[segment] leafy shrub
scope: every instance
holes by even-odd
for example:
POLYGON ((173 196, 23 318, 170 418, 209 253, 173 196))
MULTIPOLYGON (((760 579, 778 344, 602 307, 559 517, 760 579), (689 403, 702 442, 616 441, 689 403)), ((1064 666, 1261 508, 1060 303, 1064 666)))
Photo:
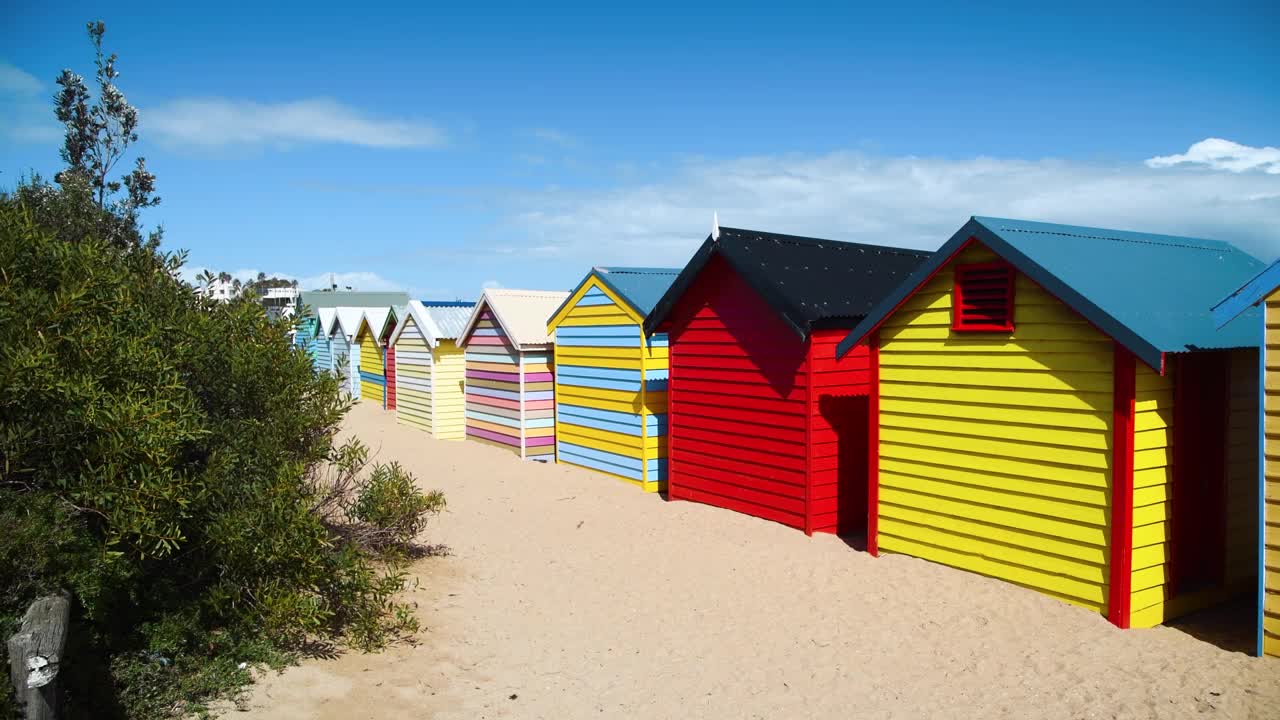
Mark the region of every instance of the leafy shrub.
POLYGON ((351 514, 351 518, 381 533, 380 543, 408 544, 425 528, 428 517, 443 510, 445 503, 443 494, 438 490, 424 495, 417 487, 412 476, 396 462, 388 464, 377 464, 359 489, 351 514))
POLYGON ((332 374, 315 375, 307 355, 289 344, 288 327, 270 320, 251 302, 217 304, 199 299, 175 276, 181 261, 141 245, 123 247, 88 236, 72 241, 39 224, 21 199, 0 196, 0 387, 0 601, 0 624, 13 622, 37 594, 59 586, 72 589, 86 646, 101 654, 104 677, 85 678, 81 697, 87 706, 93 688, 110 688, 110 701, 92 700, 93 715, 157 716, 181 701, 198 701, 238 681, 227 663, 270 658, 315 639, 375 648, 396 633, 415 630, 412 614, 394 600, 406 579, 397 556, 381 551, 359 528, 381 529, 391 542, 409 542, 444 501, 437 493, 423 495, 399 466, 378 466, 364 479, 367 454, 357 443, 335 447, 332 439, 347 408, 332 374), (359 490, 348 503, 362 510, 347 514, 326 511, 326 486, 317 479, 335 474, 359 490))

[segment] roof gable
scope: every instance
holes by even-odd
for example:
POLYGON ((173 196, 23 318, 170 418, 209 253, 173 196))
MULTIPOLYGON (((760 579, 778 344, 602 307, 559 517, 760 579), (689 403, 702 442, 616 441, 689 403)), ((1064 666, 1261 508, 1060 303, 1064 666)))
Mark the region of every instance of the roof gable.
POLYGON ((836 348, 841 356, 881 324, 895 309, 956 255, 971 240, 979 241, 1158 371, 1163 368, 1163 353, 1251 346, 1257 343, 1256 334, 1243 327, 1234 332, 1217 332, 1208 310, 1214 301, 1262 266, 1260 262, 1229 244, 1218 241, 986 217, 973 217, 927 262, 877 305, 836 348))
POLYGON ((553 343, 553 339, 547 334, 546 319, 568 297, 569 293, 560 291, 540 291, 497 289, 487 289, 473 309, 458 339, 464 339, 469 336, 485 307, 489 307, 500 325, 512 343, 522 349, 529 346, 545 346, 553 343))
POLYGON ((366 329, 376 342, 381 340, 381 331, 391 315, 391 307, 370 307, 362 309, 361 318, 357 326, 356 336, 359 337, 366 329))
POLYGON ((336 315, 336 308, 318 308, 316 311, 318 315, 320 329, 320 333, 327 338, 332 332, 332 328, 336 315))
POLYGON ((547 320, 548 332, 560 323, 572 308, 576 305, 591 286, 599 286, 613 299, 636 315, 638 322, 642 322, 679 274, 679 268, 601 267, 593 267, 564 301, 547 320))
POLYGON ((364 308, 358 307, 338 307, 330 335, 341 331, 348 341, 353 338, 363 317, 363 312, 364 308))
POLYGON ((438 302, 412 300, 405 308, 388 342, 393 345, 399 338, 410 320, 418 327, 429 347, 435 348, 441 340, 454 340, 459 339, 475 303, 458 301, 438 302))
POLYGON ((399 318, 405 315, 407 306, 393 306, 388 309, 388 313, 381 325, 378 335, 379 341, 385 343, 389 341, 389 336, 394 330, 398 323, 399 318))
POLYGON ((847 327, 855 324, 929 256, 929 252, 876 245, 836 241, 732 228, 720 228, 718 237, 709 236, 645 319, 645 331, 651 335, 662 324, 714 255, 719 254, 779 315, 803 339, 818 324, 839 323, 847 327))

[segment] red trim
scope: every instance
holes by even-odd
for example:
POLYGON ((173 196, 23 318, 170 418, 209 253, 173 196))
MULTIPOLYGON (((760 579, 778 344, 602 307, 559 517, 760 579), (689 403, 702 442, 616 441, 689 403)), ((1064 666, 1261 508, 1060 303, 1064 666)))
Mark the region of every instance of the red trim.
MULTIPOLYGON (((959 332, 1014 332, 1014 309, 1015 271, 1012 265, 1002 260, 997 262, 957 264, 954 269, 952 316, 951 330, 959 332), (984 322, 966 316, 966 293, 970 283, 977 281, 971 277, 978 274, 991 275, 1003 273, 1003 287, 995 288, 1003 291, 1003 322, 984 322)), ((980 282, 999 283, 999 276, 984 278, 980 282)))
POLYGON ((678 416, 675 411, 675 398, 678 385, 675 364, 678 346, 674 339, 671 325, 668 321, 655 330, 659 333, 666 333, 668 337, 668 369, 666 410, 667 414, 667 491, 664 499, 669 502, 678 499, 677 494, 672 491, 675 484, 671 482, 676 473, 678 461, 674 452, 676 445, 676 434, 674 425, 678 420, 678 416))
POLYGON ((1134 427, 1136 388, 1135 356, 1118 342, 1114 342, 1113 399, 1112 487, 1111 508, 1110 587, 1108 620, 1119 628, 1130 627, 1132 568, 1134 470, 1134 427))
POLYGON ((867 484, 868 492, 866 538, 866 550, 872 556, 879 556, 878 542, 879 448, 879 419, 880 375, 879 356, 880 352, 878 331, 873 331, 869 337, 868 347, 869 353, 869 365, 868 374, 869 384, 868 407, 868 438, 867 453, 868 463, 867 484))
POLYGON ((804 430, 805 434, 804 467, 804 491, 803 530, 808 537, 813 535, 813 508, 812 495, 814 478, 813 473, 813 418, 816 401, 813 372, 814 360, 813 355, 814 341, 811 333, 806 341, 805 356, 805 387, 806 399, 804 405, 804 430))

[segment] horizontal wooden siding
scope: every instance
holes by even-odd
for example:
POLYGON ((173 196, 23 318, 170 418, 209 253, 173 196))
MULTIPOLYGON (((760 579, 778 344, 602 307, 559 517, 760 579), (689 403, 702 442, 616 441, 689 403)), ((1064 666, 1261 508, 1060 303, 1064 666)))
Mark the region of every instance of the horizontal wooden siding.
POLYGON ((361 332, 357 339, 360 355, 360 361, 361 397, 362 401, 381 406, 383 402, 383 394, 385 383, 383 361, 380 348, 374 335, 367 331, 361 332))
POLYGON ((805 368, 807 346, 778 316, 720 257, 715 255, 684 295, 672 315, 670 335, 669 497, 699 501, 803 529, 806 473, 805 428, 806 397, 805 368))
POLYGON ((555 377, 557 460, 618 476, 653 492, 663 488, 665 449, 665 418, 644 412, 646 343, 640 325, 643 320, 593 278, 574 295, 571 308, 555 329, 555 377))
POLYGON ((1015 331, 1011 333, 956 333, 951 330, 951 305, 954 264, 996 260, 987 249, 973 245, 935 276, 888 319, 880 331, 879 548, 909 554, 1010 581, 1105 614, 1109 582, 1110 441, 1112 428, 1113 342, 1021 274, 1015 285, 1015 331))
POLYGON ((437 439, 448 440, 463 440, 466 434, 465 401, 465 360, 463 351, 454 340, 440 340, 432 352, 433 365, 432 394, 434 405, 434 435, 437 439))
POLYGON ((397 360, 395 368, 397 376, 397 395, 396 416, 398 422, 429 433, 433 431, 432 396, 432 375, 433 355, 420 329, 411 317, 405 320, 405 325, 396 341, 397 360))
POLYGON ((1266 372, 1264 392, 1265 412, 1264 426, 1265 449, 1263 528, 1263 634, 1262 638, 1263 652, 1280 658, 1280 290, 1269 296, 1266 302, 1265 356, 1266 372))
POLYGON ((481 312, 475 328, 465 342, 465 373, 466 391, 465 402, 466 434, 468 438, 501 446, 520 455, 521 450, 521 353, 511 343, 487 306, 481 312))

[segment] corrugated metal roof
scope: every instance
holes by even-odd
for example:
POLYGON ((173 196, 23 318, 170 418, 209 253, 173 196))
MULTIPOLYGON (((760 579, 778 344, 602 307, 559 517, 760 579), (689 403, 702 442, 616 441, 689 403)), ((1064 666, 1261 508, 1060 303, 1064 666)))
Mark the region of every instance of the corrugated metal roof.
POLYGON ((442 302, 436 301, 420 301, 427 315, 432 318, 440 332, 439 339, 459 339, 475 306, 475 302, 451 301, 442 302))
POLYGON ((592 270, 609 288, 619 294, 642 316, 647 316, 678 276, 681 268, 600 267, 592 270))
POLYGON ((499 323, 513 342, 520 347, 550 345, 554 341, 547 333, 546 321, 556 309, 568 297, 569 293, 560 291, 539 291, 508 289, 486 289, 470 315, 459 337, 465 337, 478 320, 484 306, 491 308, 499 323))
POLYGON ((328 291, 313 290, 300 293, 300 302, 305 307, 310 307, 314 312, 320 308, 401 306, 408 304, 410 298, 408 293, 402 292, 328 291))
POLYGON ((1262 311, 1258 310, 1249 312, 1276 290, 1280 285, 1280 259, 1257 274, 1242 286, 1220 301, 1211 311, 1217 326, 1221 328, 1238 317, 1242 316, 1257 318, 1262 311))
POLYGON ((931 259, 877 306, 837 348, 842 355, 876 326, 971 239, 981 242, 1156 369, 1161 369, 1162 353, 1255 346, 1258 342, 1258 323, 1237 323, 1217 331, 1209 308, 1260 270, 1263 263, 1228 243, 1213 240, 986 217, 972 217, 931 259))
POLYGON ((593 267, 575 287, 561 305, 548 318, 546 322, 550 323, 563 312, 583 286, 595 277, 627 304, 643 318, 647 316, 657 302, 680 273, 680 268, 604 267, 593 267))
POLYGON ((836 324, 849 328, 855 324, 929 256, 929 252, 878 245, 862 244, 722 227, 717 238, 709 236, 669 289, 655 305, 645 322, 645 332, 654 333, 714 254, 720 254, 739 275, 803 338, 816 326, 836 324))

